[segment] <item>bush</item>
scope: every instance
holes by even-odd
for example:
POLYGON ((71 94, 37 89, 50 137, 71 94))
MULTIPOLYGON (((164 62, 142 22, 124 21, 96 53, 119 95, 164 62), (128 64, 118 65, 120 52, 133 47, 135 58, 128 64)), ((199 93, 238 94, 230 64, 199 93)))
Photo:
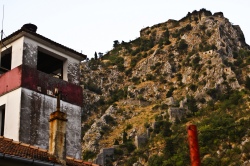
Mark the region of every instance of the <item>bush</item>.
POLYGON ((83 159, 87 161, 90 159, 96 158, 95 157, 96 155, 97 154, 89 150, 88 150, 84 152, 83 153, 83 159))
POLYGON ((171 87, 170 88, 166 95, 167 99, 169 97, 172 97, 173 93, 173 92, 175 89, 173 86, 171 87))
POLYGON ((192 83, 189 87, 191 90, 195 92, 197 90, 197 86, 193 84, 192 83))
POLYGON ((163 165, 164 157, 162 156, 154 155, 150 157, 148 162, 148 166, 159 166, 163 165))
POLYGON ((94 92, 100 95, 102 94, 101 88, 100 88, 95 84, 93 80, 89 79, 87 83, 85 84, 84 85, 86 89, 90 89, 89 90, 94 92))
POLYGON ((108 102, 112 103, 115 102, 119 100, 127 97, 127 88, 126 87, 123 89, 117 89, 111 90, 109 91, 110 95, 110 101, 108 102))
POLYGON ((177 77, 177 81, 181 81, 182 79, 182 74, 181 73, 177 73, 176 75, 177 77))
POLYGON ((151 74, 147 74, 146 77, 147 80, 155 80, 156 77, 151 74))
POLYGON ((250 79, 247 75, 245 83, 245 87, 249 90, 250 90, 250 79))
POLYGON ((133 58, 132 57, 130 64, 131 68, 135 67, 138 61, 140 61, 142 57, 137 56, 133 58))
POLYGON ((131 124, 127 124, 126 126, 126 130, 132 129, 133 127, 133 125, 131 124))
POLYGON ((122 156, 124 154, 122 149, 118 148, 115 148, 114 151, 114 155, 117 156, 122 156))
MULTIPOLYGON (((114 145, 119 145, 119 141, 116 139, 115 138, 114 145)), ((115 148, 115 150, 116 150, 116 149, 115 148)), ((114 153, 115 153, 115 152, 114 151, 114 153)))
POLYGON ((178 49, 179 51, 183 51, 187 49, 188 47, 188 43, 187 45, 186 40, 182 39, 181 39, 178 45, 178 49))
POLYGON ((140 78, 138 77, 132 77, 132 82, 136 84, 139 84, 140 78))
POLYGON ((163 32, 164 38, 169 39, 169 32, 167 28, 164 33, 163 32))
POLYGON ((200 60, 201 60, 199 56, 196 55, 194 59, 192 61, 192 65, 195 70, 199 65, 200 60))
POLYGON ((175 38, 181 37, 180 36, 180 32, 176 29, 174 33, 172 33, 172 37, 175 38))
POLYGON ((104 118, 106 123, 108 124, 115 125, 116 124, 115 120, 112 116, 108 115, 105 115, 104 118))
POLYGON ((130 68, 125 71, 126 76, 131 76, 132 74, 132 69, 130 68))
POLYGON ((207 27, 203 24, 204 25, 200 25, 199 28, 203 31, 205 31, 207 27))
POLYGON ((150 126, 151 125, 147 122, 145 122, 144 125, 145 128, 149 128, 150 126))
POLYGON ((138 160, 135 156, 131 156, 133 157, 127 159, 125 163, 125 166, 131 166, 138 160))

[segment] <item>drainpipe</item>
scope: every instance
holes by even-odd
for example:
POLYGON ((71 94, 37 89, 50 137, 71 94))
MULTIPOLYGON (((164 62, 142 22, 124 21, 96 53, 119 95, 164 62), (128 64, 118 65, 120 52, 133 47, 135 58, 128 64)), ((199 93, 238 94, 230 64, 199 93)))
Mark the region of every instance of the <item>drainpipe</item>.
POLYGON ((199 149, 198 142, 197 129, 196 125, 190 125, 187 127, 188 133, 188 139, 190 152, 191 166, 200 166, 200 160, 199 149))
POLYGON ((10 161, 10 160, 14 163, 24 164, 27 165, 42 166, 60 166, 62 165, 58 164, 46 162, 39 160, 30 159, 16 156, 10 155, 4 153, 0 153, 0 162, 2 159, 8 161, 6 160, 10 161))
POLYGON ((61 95, 57 88, 55 90, 55 95, 57 98, 57 106, 56 111, 50 114, 49 124, 50 128, 49 133, 49 150, 48 152, 56 157, 62 165, 66 165, 66 127, 67 117, 66 113, 60 111, 60 97, 61 95))

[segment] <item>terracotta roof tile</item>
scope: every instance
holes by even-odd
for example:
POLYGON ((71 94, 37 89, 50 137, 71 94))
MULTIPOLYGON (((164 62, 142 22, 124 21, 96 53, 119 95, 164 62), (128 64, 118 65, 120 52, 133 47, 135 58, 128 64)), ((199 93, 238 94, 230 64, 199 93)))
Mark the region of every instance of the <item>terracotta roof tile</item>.
MULTIPOLYGON (((28 159, 39 160, 41 161, 55 163, 60 164, 55 157, 49 154, 47 150, 34 146, 28 144, 22 143, 0 136, 0 153, 7 155, 22 157, 28 159)), ((71 157, 67 157, 66 160, 67 166, 98 166, 98 165, 88 162, 86 162, 82 160, 75 159, 71 157)))

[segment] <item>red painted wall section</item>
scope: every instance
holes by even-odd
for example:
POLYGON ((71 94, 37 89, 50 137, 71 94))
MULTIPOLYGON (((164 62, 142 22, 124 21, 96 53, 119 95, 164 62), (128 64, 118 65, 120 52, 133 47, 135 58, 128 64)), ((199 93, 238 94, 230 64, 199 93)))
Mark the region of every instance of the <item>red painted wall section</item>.
POLYGON ((53 77, 48 74, 38 71, 36 69, 23 65, 21 65, 5 73, 0 76, 0 96, 1 96, 20 87, 23 87, 46 95, 53 96, 54 94, 54 89, 57 88, 61 91, 62 95, 62 100, 79 106, 82 106, 83 98, 83 94, 82 89, 81 87, 53 77))
POLYGON ((83 100, 83 92, 81 87, 67 82, 60 79, 56 78, 53 77, 48 74, 38 71, 36 69, 29 67, 25 65, 22 65, 22 81, 21 86, 28 89, 44 94, 52 96, 54 95, 54 89, 57 88, 61 91, 62 100, 79 106, 82 106, 83 100))
POLYGON ((5 73, 0 76, 0 96, 1 96, 20 87, 21 85, 22 68, 23 67, 19 66, 5 73))

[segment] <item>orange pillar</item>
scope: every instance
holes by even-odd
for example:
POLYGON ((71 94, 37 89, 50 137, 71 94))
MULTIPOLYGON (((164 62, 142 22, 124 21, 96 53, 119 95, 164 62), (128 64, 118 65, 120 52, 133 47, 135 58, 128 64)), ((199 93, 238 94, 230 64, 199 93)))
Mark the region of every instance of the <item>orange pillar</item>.
POLYGON ((189 125, 187 129, 188 129, 188 138, 190 153, 191 162, 191 166, 200 166, 200 160, 199 149, 198 142, 197 129, 196 125, 189 125))

